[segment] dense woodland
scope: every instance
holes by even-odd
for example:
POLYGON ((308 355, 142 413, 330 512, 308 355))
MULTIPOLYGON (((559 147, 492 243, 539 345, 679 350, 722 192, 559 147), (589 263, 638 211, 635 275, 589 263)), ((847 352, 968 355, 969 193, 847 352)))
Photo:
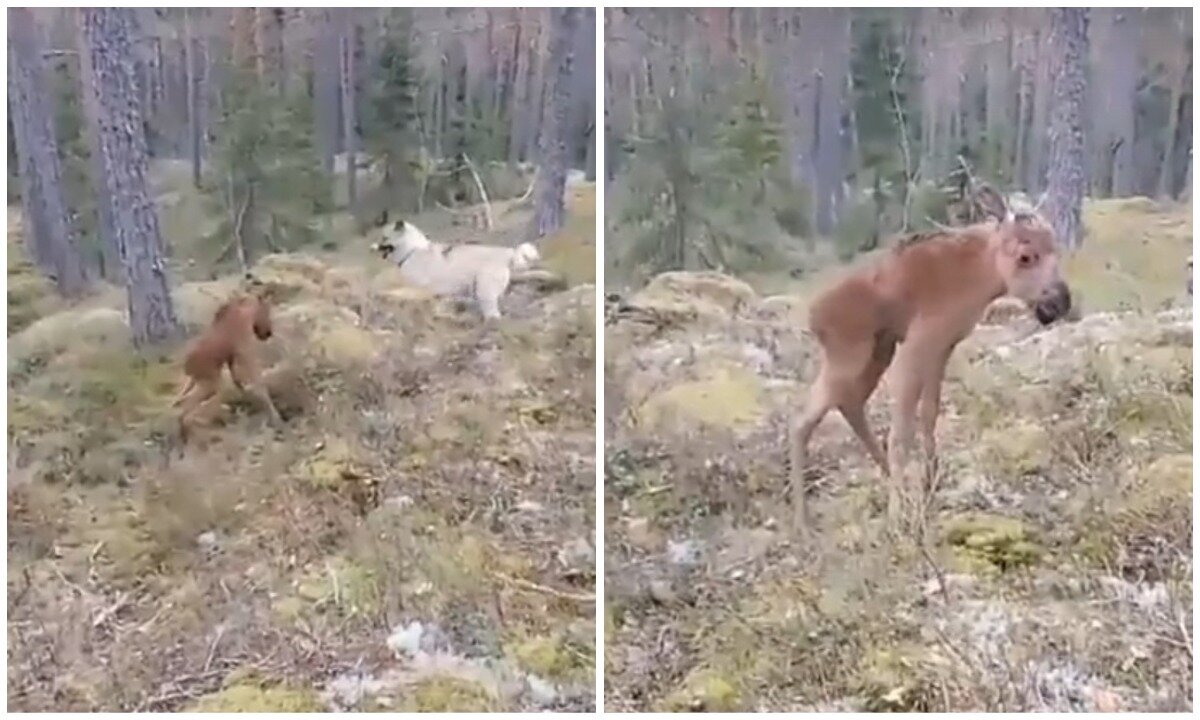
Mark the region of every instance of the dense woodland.
POLYGON ((577 167, 594 176, 594 12, 578 9, 145 8, 9 10, 9 200, 18 188, 28 228, 30 256, 66 296, 79 296, 96 279, 128 284, 130 317, 139 343, 169 338, 178 331, 168 290, 172 238, 162 238, 148 185, 151 167, 160 160, 190 163, 192 179, 224 221, 208 241, 218 261, 245 267, 263 253, 297 248, 320 238, 322 216, 350 210, 365 229, 385 211, 418 212, 435 203, 451 207, 528 194, 536 205, 528 235, 538 239, 561 226, 566 170, 577 167))
POLYGON ((890 233, 954 221, 954 203, 971 182, 988 181, 1008 191, 1023 191, 1048 214, 1069 246, 1085 242, 1079 223, 1081 197, 1144 196, 1175 199, 1192 191, 1192 15, 1190 9, 838 9, 708 8, 704 9, 613 9, 606 11, 605 96, 607 212, 606 257, 614 281, 668 268, 769 266, 790 248, 832 243, 843 257, 875 246, 890 233))

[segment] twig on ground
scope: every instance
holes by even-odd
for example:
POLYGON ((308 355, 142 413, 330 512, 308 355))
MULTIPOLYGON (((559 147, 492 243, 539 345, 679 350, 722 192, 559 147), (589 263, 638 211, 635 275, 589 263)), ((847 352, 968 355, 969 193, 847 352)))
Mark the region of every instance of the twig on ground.
POLYGON ((223 624, 217 626, 217 631, 213 640, 209 648, 202 672, 208 672, 215 658, 218 646, 225 632, 225 625, 223 624))
POLYGON ((562 599, 578 602, 592 603, 596 600, 594 594, 571 593, 535 583, 530 581, 496 572, 491 572, 492 577, 520 588, 553 596, 562 599))
POLYGON ((129 593, 124 591, 113 604, 103 610, 93 619, 92 626, 93 629, 99 628, 109 620, 114 615, 128 605, 129 593))

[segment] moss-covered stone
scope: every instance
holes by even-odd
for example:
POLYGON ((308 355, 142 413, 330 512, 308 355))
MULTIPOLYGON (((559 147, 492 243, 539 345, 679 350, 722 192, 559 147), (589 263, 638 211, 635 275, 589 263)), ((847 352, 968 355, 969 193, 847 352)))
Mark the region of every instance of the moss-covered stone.
POLYGON ((371 615, 378 612, 382 602, 381 589, 375 571, 343 557, 332 557, 320 565, 311 568, 297 584, 296 592, 298 597, 320 606, 331 606, 344 616, 354 616, 371 615))
POLYGON ((487 688, 480 684, 466 679, 447 676, 427 678, 416 684, 402 703, 401 710, 407 712, 493 712, 501 709, 498 701, 487 688))
POLYGON ((855 688, 863 697, 864 709, 870 712, 926 712, 929 708, 927 693, 929 689, 921 671, 926 660, 924 649, 913 645, 906 645, 901 647, 877 649, 868 652, 863 658, 855 688))
POLYGON ((942 533, 943 541, 951 550, 958 571, 976 574, 992 574, 1035 564, 1043 554, 1031 528, 1023 522, 1017 519, 983 513, 968 513, 947 519, 943 524, 942 533))
POLYGON ((572 652, 563 638, 543 635, 529 638, 511 645, 509 650, 522 668, 541 677, 553 680, 563 680, 573 678, 582 679, 580 672, 588 667, 576 653, 572 652))
POLYGON ((307 688, 295 688, 281 685, 266 687, 251 683, 237 683, 199 699, 185 711, 192 712, 242 712, 287 713, 326 712, 329 710, 321 702, 316 692, 307 688))
POLYGON ((658 712, 688 712, 692 711, 715 712, 736 712, 742 710, 742 693, 735 681, 713 670, 704 669, 691 673, 684 681, 681 687, 662 700, 658 712))
POLYGON ((642 405, 640 415, 652 427, 674 417, 722 428, 735 428, 755 424, 764 412, 761 403, 762 383, 754 373, 739 367, 717 367, 704 374, 700 379, 677 384, 648 398, 642 405))
POLYGON ((1105 512, 1090 519, 1079 535, 1076 548, 1083 557, 1105 567, 1115 566, 1145 574, 1157 574, 1163 570, 1156 556, 1187 552, 1191 546, 1192 530, 1192 454, 1181 453, 1159 457, 1139 472, 1134 487, 1105 512))
POLYGON ((314 454, 299 463, 294 472, 298 478, 314 487, 329 490, 337 490, 346 481, 363 475, 355 460, 355 454, 349 443, 342 439, 334 437, 324 441, 314 454))
POLYGON ((1003 478, 1019 477, 1045 470, 1052 457, 1048 432, 1035 422, 1019 417, 1014 421, 986 430, 979 439, 978 446, 988 468, 1003 478))
POLYGON ((749 308, 754 302, 756 294, 748 284, 734 277, 715 272, 689 272, 679 271, 659 274, 645 287, 628 300, 629 306, 640 311, 651 313, 662 320, 682 324, 698 321, 719 321, 728 320, 749 308))

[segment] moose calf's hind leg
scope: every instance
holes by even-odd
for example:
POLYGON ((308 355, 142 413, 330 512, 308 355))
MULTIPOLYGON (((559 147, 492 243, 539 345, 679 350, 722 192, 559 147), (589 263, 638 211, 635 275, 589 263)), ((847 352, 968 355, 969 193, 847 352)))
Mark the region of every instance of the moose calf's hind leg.
POLYGON ((823 373, 810 391, 810 396, 803 414, 796 419, 792 429, 790 452, 789 494, 792 513, 791 526, 793 533, 802 528, 806 533, 811 529, 806 496, 807 446, 815 429, 832 406, 829 399, 823 373))
POLYGON ((190 430, 196 416, 217 394, 218 389, 216 383, 211 381, 196 381, 189 392, 180 400, 179 423, 180 440, 182 444, 187 444, 190 434, 190 430))

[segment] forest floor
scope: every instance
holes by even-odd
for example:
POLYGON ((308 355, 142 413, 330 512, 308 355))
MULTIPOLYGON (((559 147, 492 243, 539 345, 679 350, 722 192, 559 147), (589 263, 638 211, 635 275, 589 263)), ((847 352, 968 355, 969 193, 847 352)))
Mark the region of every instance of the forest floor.
MULTIPOLYGON (((606 312, 605 707, 610 710, 1188 711, 1192 706, 1192 310, 1185 288, 1192 233, 1190 207, 1131 199, 1088 203, 1086 246, 1068 264, 1068 279, 1083 295, 1083 318, 1042 329, 1031 318, 996 316, 965 341, 950 362, 938 432, 940 463, 935 494, 925 514, 926 540, 890 540, 882 524, 886 487, 848 427, 833 412, 816 432, 812 453, 821 473, 809 498, 818 532, 806 548, 788 539, 785 497, 786 427, 815 370, 814 344, 804 331, 806 298, 816 284, 797 284, 789 294, 764 297, 742 280, 714 273, 666 273, 606 312)), ((868 406, 874 430, 883 433, 889 419, 885 388, 868 406)))
MULTIPOLYGON (((586 710, 594 708, 594 422, 594 188, 582 183, 569 189, 567 228, 543 244, 548 265, 568 278, 566 290, 517 285, 502 302, 505 319, 485 326, 474 309, 409 288, 367 248, 370 238, 348 238, 318 251, 265 256, 252 268, 274 291, 276 335, 264 345, 268 386, 287 423, 279 434, 230 390, 220 423, 180 454, 170 402, 180 385, 179 348, 139 356, 130 345, 121 290, 108 287, 67 308, 22 259, 19 209, 8 209, 8 709, 21 711, 242 710, 586 710)), ((188 232, 198 232, 180 209, 201 207, 180 182, 160 205, 178 276, 191 277, 175 289, 177 310, 193 337, 236 286, 235 276, 208 279, 200 253, 188 255, 188 232)), ((529 222, 530 210, 518 208, 498 218, 497 238, 518 232, 529 222)), ((451 224, 440 210, 417 220, 432 237, 451 224)))

